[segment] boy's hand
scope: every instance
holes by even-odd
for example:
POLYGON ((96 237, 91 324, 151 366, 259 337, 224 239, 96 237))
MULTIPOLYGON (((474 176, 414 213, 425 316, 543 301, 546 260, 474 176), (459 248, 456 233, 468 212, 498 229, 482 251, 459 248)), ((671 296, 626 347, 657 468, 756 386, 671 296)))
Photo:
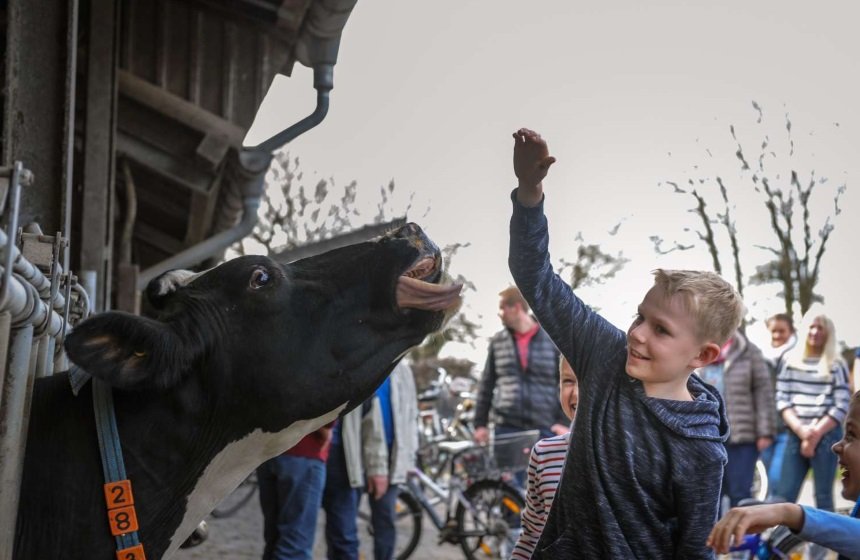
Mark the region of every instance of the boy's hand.
POLYGON ((549 154, 547 144, 538 133, 523 127, 512 135, 515 141, 513 157, 514 171, 518 179, 517 200, 526 207, 533 207, 540 203, 542 196, 542 180, 547 174, 549 167, 557 160, 549 154))

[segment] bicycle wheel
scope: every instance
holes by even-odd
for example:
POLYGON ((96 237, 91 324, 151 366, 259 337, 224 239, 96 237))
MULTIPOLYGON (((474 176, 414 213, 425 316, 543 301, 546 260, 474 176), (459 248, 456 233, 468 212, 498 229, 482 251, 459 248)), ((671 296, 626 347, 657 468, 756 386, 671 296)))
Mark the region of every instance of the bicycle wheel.
POLYGON ((520 514, 525 505, 524 500, 520 492, 505 482, 498 480, 480 480, 469 486, 463 494, 468 504, 457 503, 456 520, 462 550, 469 560, 488 558, 509 558, 520 532, 520 514))
MULTIPOLYGON (((410 557, 417 547, 421 538, 422 530, 423 511, 418 501, 407 488, 400 486, 395 504, 395 525, 396 537, 394 554, 395 560, 405 560, 410 557)), ((366 525, 367 534, 373 537, 373 530, 369 505, 362 499, 358 514, 359 525, 366 525)))
POLYGON ((211 512, 212 517, 217 518, 223 518, 228 517, 234 514, 252 499, 256 492, 258 487, 256 475, 254 471, 230 494, 211 512))

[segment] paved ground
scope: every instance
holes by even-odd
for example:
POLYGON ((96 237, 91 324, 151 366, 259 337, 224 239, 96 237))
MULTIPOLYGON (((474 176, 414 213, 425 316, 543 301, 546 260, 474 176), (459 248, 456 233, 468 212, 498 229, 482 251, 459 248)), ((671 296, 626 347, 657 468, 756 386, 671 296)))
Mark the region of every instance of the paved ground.
MULTIPOLYGON (((181 550, 173 558, 177 560, 229 559, 231 560, 259 560, 262 556, 262 517, 256 496, 232 517, 222 519, 208 518, 209 537, 206 542, 194 548, 181 550)), ((417 560, 431 558, 435 560, 460 560, 464 557, 459 547, 449 544, 438 544, 438 532, 428 518, 424 517, 422 534, 418 549, 411 557, 417 560)), ((360 523, 359 531, 362 559, 373 559, 371 538, 368 534, 366 524, 360 523)), ((317 540, 314 549, 314 558, 325 559, 325 545, 321 538, 325 516, 321 514, 318 521, 317 540)))
MULTIPOLYGON (((209 539, 197 547, 180 551, 173 558, 180 560, 226 559, 235 560, 259 560, 262 555, 262 517, 256 497, 232 517, 223 519, 208 518, 209 530, 209 539)), ((423 524, 423 532, 419 547, 412 557, 418 560, 455 560, 463 558, 462 551, 453 545, 437 543, 438 533, 426 517, 423 524)), ((372 559, 371 542, 364 525, 360 529, 361 548, 364 559, 372 559)), ((324 518, 321 514, 317 532, 318 537, 314 552, 314 558, 325 559, 325 548, 319 537, 324 518)), ((801 493, 800 503, 813 505, 812 484, 808 480, 801 493)), ((839 490, 841 486, 837 481, 834 493, 837 508, 849 508, 852 504, 841 497, 839 490)))

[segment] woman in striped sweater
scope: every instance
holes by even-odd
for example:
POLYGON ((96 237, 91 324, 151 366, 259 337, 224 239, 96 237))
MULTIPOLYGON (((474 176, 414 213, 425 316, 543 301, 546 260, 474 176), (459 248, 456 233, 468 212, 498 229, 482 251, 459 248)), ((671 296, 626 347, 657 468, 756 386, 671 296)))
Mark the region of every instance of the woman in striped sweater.
MULTIPOLYGON (((561 477, 565 458, 568 450, 570 432, 539 440, 534 446, 529 459, 526 504, 521 516, 522 520, 522 530, 511 556, 511 560, 529 560, 541 535, 561 477)), ((562 355, 559 365, 559 397, 562 409, 569 420, 573 421, 578 403, 578 382, 572 367, 562 355)))
POLYGON ((796 501, 807 471, 812 467, 814 479, 816 507, 833 512, 833 486, 836 470, 836 457, 830 450, 832 445, 843 437, 841 425, 847 413, 850 397, 846 364, 838 357, 836 349, 836 334, 834 324, 821 309, 808 311, 803 322, 806 327, 797 332, 805 334, 805 343, 797 345, 787 357, 777 380, 777 408, 790 431, 786 447, 781 475, 775 495, 792 502, 796 501))

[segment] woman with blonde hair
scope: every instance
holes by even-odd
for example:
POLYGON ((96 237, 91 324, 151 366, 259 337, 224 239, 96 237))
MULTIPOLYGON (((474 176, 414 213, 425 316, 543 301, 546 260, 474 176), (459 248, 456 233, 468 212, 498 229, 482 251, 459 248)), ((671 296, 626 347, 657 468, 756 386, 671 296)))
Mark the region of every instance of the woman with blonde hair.
POLYGON ((847 365, 838 355, 836 348, 836 331, 833 322, 820 307, 809 309, 805 315, 798 333, 799 342, 787 356, 777 379, 777 408, 789 430, 780 479, 774 494, 791 502, 796 501, 807 472, 812 467, 814 480, 816 507, 833 512, 833 489, 837 458, 830 451, 832 445, 842 438, 842 423, 846 416, 851 395, 849 390, 847 365))

